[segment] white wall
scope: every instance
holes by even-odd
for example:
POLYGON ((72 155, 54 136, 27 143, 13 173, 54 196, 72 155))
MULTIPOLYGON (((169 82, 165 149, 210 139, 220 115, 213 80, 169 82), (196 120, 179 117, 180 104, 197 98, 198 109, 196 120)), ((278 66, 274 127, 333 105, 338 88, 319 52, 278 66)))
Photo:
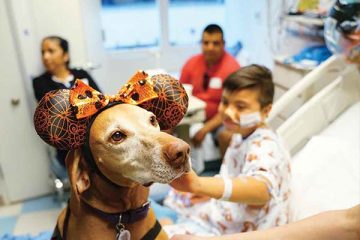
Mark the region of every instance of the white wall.
MULTIPOLYGON (((10 6, 10 13, 14 20, 14 27, 16 30, 16 40, 20 49, 20 57, 25 69, 26 76, 25 83, 28 94, 33 100, 33 92, 31 82, 32 78, 42 73, 43 69, 41 61, 40 46, 42 38, 49 35, 59 35, 69 40, 70 44, 71 66, 83 66, 87 61, 87 50, 84 42, 84 38, 79 1, 65 0, 60 1, 54 0, 12 0, 8 2, 10 6)), ((34 104, 31 106, 34 108, 34 104)))
POLYGON ((40 43, 43 37, 50 35, 59 35, 69 40, 70 46, 71 66, 76 67, 85 67, 90 63, 93 65, 102 67, 94 69, 91 73, 105 93, 114 93, 139 69, 146 69, 163 68, 170 72, 178 72, 186 59, 195 53, 200 51, 199 46, 170 48, 166 45, 162 52, 158 48, 152 49, 140 50, 136 50, 128 52, 121 51, 115 52, 105 51, 102 42, 101 33, 100 10, 100 0, 94 0, 90 1, 84 0, 12 0, 11 3, 16 20, 17 29, 22 56, 28 78, 26 83, 28 91, 32 97, 31 78, 39 74, 43 71, 40 57, 40 43))
MULTIPOLYGON (((91 72, 91 73, 105 92, 113 93, 138 69, 164 68, 169 72, 179 71, 181 67, 189 56, 200 51, 199 46, 171 48, 165 45, 161 52, 156 48, 152 49, 128 51, 105 51, 102 41, 101 32, 100 11, 101 7, 100 0, 45 0, 11 0, 14 11, 21 50, 28 77, 27 82, 27 88, 32 96, 32 90, 30 84, 30 78, 42 72, 40 57, 40 43, 42 38, 49 35, 59 35, 69 40, 70 44, 71 65, 77 67, 85 67, 88 63, 102 67, 91 72)), ((277 1, 265 0, 250 1, 242 0, 226 0, 226 28, 232 30, 226 32, 230 43, 240 39, 244 46, 244 50, 248 55, 251 63, 260 63, 272 68, 273 64, 273 53, 277 50, 279 41, 271 41, 270 38, 278 40, 281 32, 277 27, 279 18, 284 11, 285 3, 294 0, 281 0, 277 1)))
POLYGON ((38 43, 38 48, 40 51, 40 43, 42 38, 51 35, 58 35, 63 37, 69 41, 70 45, 71 64, 74 66, 81 66, 87 58, 87 51, 84 36, 84 27, 82 23, 82 18, 80 4, 78 0, 36 0, 31 0, 30 12, 34 20, 34 31, 36 40, 38 43))
MULTIPOLYGON (((26 28, 21 31, 16 27, 16 21, 9 1, 5 0, 0 0, 0 88, 2 92, 0 95, 0 137, 0 195, 5 196, 5 201, 17 201, 49 193, 50 187, 48 182, 49 166, 45 146, 36 133, 33 126, 32 118, 33 114, 29 93, 25 86, 28 86, 28 81, 23 62, 21 60, 21 54, 31 41, 24 41, 22 47, 18 44, 20 38, 29 36, 29 32, 26 28), (21 33, 18 39, 18 32, 21 33)), ((22 13, 21 7, 18 13, 22 13)), ((32 65, 29 61, 28 65, 32 65)))
POLYGON ((0 82, 1 88, 4 92, 1 96, 1 117, 0 164, 4 177, 0 182, 7 190, 7 200, 15 201, 48 193, 50 189, 48 178, 49 172, 49 162, 44 142, 37 135, 33 126, 33 113, 36 105, 32 88, 32 78, 43 72, 40 53, 40 42, 43 37, 49 35, 60 35, 68 39, 71 44, 72 66, 83 66, 88 60, 88 51, 85 39, 80 1, 65 0, 61 1, 53 0, 1 0, 1 9, 5 14, 1 15, 3 25, 11 30, 1 29, 1 53, 0 60, 4 68, 0 72, 1 77, 0 82), (12 99, 19 99, 19 105, 11 104, 12 99))
MULTIPOLYGON (((31 111, 28 115, 32 115, 35 105, 31 83, 31 79, 43 71, 40 53, 40 43, 43 37, 50 35, 59 35, 70 41, 71 65, 77 67, 83 67, 90 63, 94 65, 101 65, 101 68, 93 70, 91 73, 104 91, 110 94, 116 92, 133 74, 137 69, 147 69, 162 68, 170 72, 178 72, 186 60, 192 55, 200 51, 199 46, 185 47, 172 47, 164 45, 162 51, 156 48, 152 49, 123 52, 107 52, 103 47, 101 36, 100 9, 100 0, 5 0, 9 6, 9 15, 13 20, 14 36, 18 53, 19 61, 22 68, 22 78, 31 111)), ((271 68, 273 64, 272 57, 275 44, 269 41, 269 37, 277 34, 272 25, 277 18, 268 12, 281 11, 282 3, 287 0, 276 1, 264 0, 251 1, 239 0, 226 0, 226 21, 227 27, 237 25, 232 31, 227 31, 226 34, 230 39, 229 43, 240 39, 244 46, 244 51, 248 52, 250 62, 263 64, 271 68)), ((34 151, 44 151, 40 148, 34 151)), ((22 121, 29 121, 27 118, 22 121)))
POLYGON ((263 64, 269 67, 272 67, 272 54, 268 46, 267 37, 268 32, 267 27, 267 1, 265 0, 250 1, 242 0, 227 0, 226 3, 228 20, 226 22, 228 28, 234 29, 234 32, 227 34, 233 38, 239 38, 243 44, 243 50, 248 53, 250 63, 256 63, 263 64), (232 27, 236 24, 237 28, 232 27))
POLYGON ((240 0, 226 0, 227 15, 226 24, 228 29, 232 29, 232 31, 227 33, 227 36, 233 41, 237 39, 241 40, 243 44, 243 50, 247 55, 249 63, 255 63, 262 64, 272 69, 274 65, 273 57, 278 51, 282 43, 284 32, 281 23, 283 15, 288 11, 290 6, 294 0, 258 0, 254 1, 240 0))
POLYGON ((188 58, 195 53, 200 51, 198 47, 184 48, 186 47, 179 47, 171 51, 164 51, 160 52, 156 49, 152 50, 148 50, 128 52, 106 52, 105 57, 107 68, 107 78, 109 79, 107 87, 107 92, 113 92, 119 90, 120 86, 124 83, 134 74, 136 70, 141 69, 145 70, 148 69, 164 68, 168 73, 180 71, 181 67, 188 58))

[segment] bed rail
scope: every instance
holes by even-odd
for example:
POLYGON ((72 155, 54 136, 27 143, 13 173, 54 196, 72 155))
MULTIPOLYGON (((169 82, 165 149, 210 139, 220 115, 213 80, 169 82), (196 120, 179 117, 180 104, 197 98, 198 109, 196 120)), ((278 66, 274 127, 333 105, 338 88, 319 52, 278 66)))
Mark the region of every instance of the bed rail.
POLYGON ((273 126, 275 121, 289 105, 300 96, 305 103, 286 119, 282 119, 282 123, 275 127, 284 140, 285 143, 292 154, 295 154, 313 135, 317 134, 322 130, 330 123, 341 113, 355 102, 360 100, 360 76, 359 71, 355 65, 346 64, 341 58, 335 57, 331 57, 330 59, 304 77, 302 80, 287 92, 274 104, 273 109, 269 118, 269 124, 273 126))

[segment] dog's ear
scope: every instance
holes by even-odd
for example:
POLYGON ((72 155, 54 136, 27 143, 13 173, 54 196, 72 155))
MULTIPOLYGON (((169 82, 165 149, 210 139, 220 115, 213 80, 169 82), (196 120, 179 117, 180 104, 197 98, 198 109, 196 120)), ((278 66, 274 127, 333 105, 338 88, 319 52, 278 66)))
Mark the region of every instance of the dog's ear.
POLYGON ((66 159, 66 165, 68 173, 71 186, 74 193, 77 199, 80 200, 80 195, 90 188, 90 170, 80 149, 70 150, 69 152, 66 159))

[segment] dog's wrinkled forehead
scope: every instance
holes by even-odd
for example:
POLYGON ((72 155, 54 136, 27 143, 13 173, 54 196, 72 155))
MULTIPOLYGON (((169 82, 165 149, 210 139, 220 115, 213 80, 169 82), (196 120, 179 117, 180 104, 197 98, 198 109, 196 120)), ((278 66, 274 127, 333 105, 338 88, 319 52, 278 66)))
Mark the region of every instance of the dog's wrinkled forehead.
POLYGON ((130 134, 142 129, 148 129, 149 126, 151 126, 159 128, 157 120, 155 115, 151 112, 144 109, 140 107, 128 104, 118 104, 109 108, 108 108, 97 115, 95 119, 94 119, 90 128, 90 132, 92 132, 94 128, 101 130, 96 132, 98 135, 100 131, 102 135, 107 136, 114 132, 118 130, 125 131, 130 134))

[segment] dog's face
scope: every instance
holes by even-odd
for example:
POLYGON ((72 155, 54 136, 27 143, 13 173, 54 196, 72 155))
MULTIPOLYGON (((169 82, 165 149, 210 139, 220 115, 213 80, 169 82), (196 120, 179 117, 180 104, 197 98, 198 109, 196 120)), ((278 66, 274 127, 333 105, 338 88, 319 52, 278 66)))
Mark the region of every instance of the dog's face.
POLYGON ((168 183, 185 172, 189 171, 191 167, 189 159, 189 145, 181 140, 161 131, 157 122, 154 114, 142 108, 133 105, 125 104, 118 104, 102 112, 97 116, 92 125, 90 131, 90 148, 97 166, 104 175, 112 181, 122 186, 130 186, 136 183, 146 185, 153 182, 168 183))

